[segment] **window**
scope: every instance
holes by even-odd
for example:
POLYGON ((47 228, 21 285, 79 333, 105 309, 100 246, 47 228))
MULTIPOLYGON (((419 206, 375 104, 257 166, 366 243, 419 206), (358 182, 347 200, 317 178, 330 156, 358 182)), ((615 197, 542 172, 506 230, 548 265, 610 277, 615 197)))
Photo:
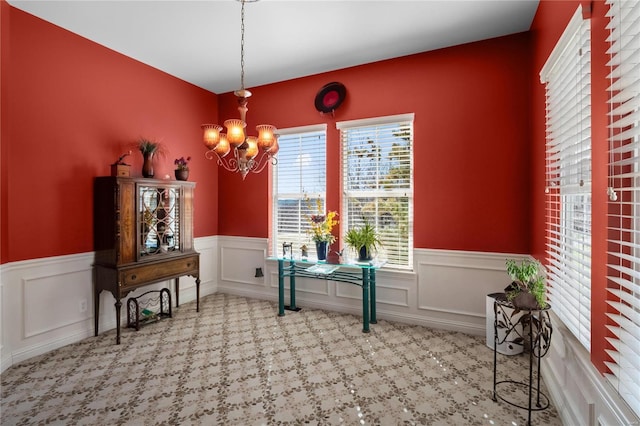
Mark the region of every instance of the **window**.
POLYGON ((309 243, 308 228, 308 218, 311 213, 310 209, 314 211, 318 199, 323 209, 325 205, 326 177, 326 125, 279 130, 280 136, 278 140, 280 148, 278 155, 278 166, 273 168, 274 177, 273 184, 273 209, 274 215, 273 226, 272 253, 276 255, 282 255, 283 243, 293 243, 293 253, 300 253, 300 248, 304 243, 308 246, 310 255, 315 256, 315 246, 309 243))
POLYGON ((638 416, 640 415, 640 154, 638 150, 640 143, 640 3, 635 0, 608 0, 609 7, 610 53, 609 121, 610 125, 609 143, 608 268, 607 286, 608 322, 609 361, 607 365, 611 372, 605 376, 638 416))
POLYGON ((579 7, 551 54, 540 74, 546 89, 546 181, 546 233, 549 297, 553 310, 586 349, 590 352, 591 340, 591 155, 590 40, 589 21, 582 20, 582 11, 579 7))
POLYGON ((337 127, 341 131, 343 176, 342 183, 343 192, 341 222, 343 235, 349 229, 359 226, 367 222, 377 228, 383 246, 378 249, 378 257, 387 260, 387 266, 412 269, 413 261, 413 196, 412 177, 413 113, 405 115, 337 123, 337 127))

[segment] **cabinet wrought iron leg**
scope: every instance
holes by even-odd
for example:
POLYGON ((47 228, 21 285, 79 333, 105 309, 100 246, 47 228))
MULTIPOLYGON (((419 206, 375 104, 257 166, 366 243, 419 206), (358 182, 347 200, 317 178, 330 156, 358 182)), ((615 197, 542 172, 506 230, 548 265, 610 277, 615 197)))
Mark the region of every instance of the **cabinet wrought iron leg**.
POLYGON ((117 332, 116 340, 116 344, 120 344, 121 342, 120 325, 121 327, 120 321, 121 323, 120 317, 122 304, 120 299, 118 298, 116 301, 115 305, 116 311, 116 334, 117 332))
POLYGON ((176 307, 179 307, 179 277, 175 279, 175 285, 176 303, 176 307))
POLYGON ((96 338, 98 336, 99 328, 99 307, 100 295, 95 293, 94 298, 94 316, 95 334, 96 338))
POLYGON ((199 277, 197 278, 196 279, 196 311, 199 312, 199 308, 200 290, 200 281, 199 277))

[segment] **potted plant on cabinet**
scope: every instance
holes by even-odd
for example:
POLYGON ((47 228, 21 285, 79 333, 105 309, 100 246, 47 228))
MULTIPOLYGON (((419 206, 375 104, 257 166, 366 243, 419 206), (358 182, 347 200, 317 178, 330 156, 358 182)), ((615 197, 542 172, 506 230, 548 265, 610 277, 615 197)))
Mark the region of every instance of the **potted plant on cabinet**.
POLYGON ((534 310, 547 308, 545 278, 542 265, 536 260, 525 259, 518 263, 512 259, 506 260, 507 273, 513 281, 505 290, 507 298, 516 308, 534 310))
POLYGON ((163 153, 162 151, 160 143, 149 139, 144 138, 140 138, 137 144, 138 148, 143 156, 143 162, 142 173, 143 177, 150 178, 154 177, 154 171, 153 167, 154 155, 163 153))
POLYGON ((372 252, 382 245, 375 227, 370 224, 366 219, 363 226, 352 228, 346 233, 344 241, 347 245, 355 250, 358 254, 358 261, 367 261, 372 259, 372 252))
POLYGON ((174 164, 176 168, 175 173, 176 180, 184 181, 188 180, 189 174, 189 168, 188 164, 191 159, 189 155, 186 159, 182 157, 178 159, 175 159, 174 164))

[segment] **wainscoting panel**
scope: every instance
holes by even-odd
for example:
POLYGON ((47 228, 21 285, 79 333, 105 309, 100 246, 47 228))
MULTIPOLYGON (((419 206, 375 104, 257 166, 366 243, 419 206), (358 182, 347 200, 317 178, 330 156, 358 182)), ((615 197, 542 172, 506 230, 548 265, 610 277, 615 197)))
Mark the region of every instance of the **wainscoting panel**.
MULTIPOLYGON (((194 239, 194 247, 196 251, 200 253, 200 263, 201 295, 216 293, 218 280, 218 241, 217 237, 203 237, 194 239)), ((185 294, 184 300, 181 292, 181 301, 188 302, 186 301, 195 300, 195 280, 186 277, 181 279, 181 289, 186 288, 187 279, 191 279, 191 284, 194 288, 193 292, 188 291, 189 294, 193 294, 193 298, 189 300, 189 295, 185 294)))
MULTIPOLYGON (((296 278, 295 282, 296 284, 296 298, 300 297, 304 299, 305 294, 310 296, 315 295, 325 296, 330 296, 330 282, 325 280, 311 279, 300 278, 296 278)), ((289 287, 288 278, 285 283, 285 295, 288 299, 290 287, 289 287)), ((276 288, 277 286, 277 274, 276 276, 276 288)))
POLYGON ((362 287, 353 284, 338 282, 336 282, 336 297, 349 299, 353 299, 362 300, 362 287))
POLYGON ((3 265, 2 272, 3 292, 2 307, 3 369, 12 364, 89 336, 93 307, 92 267, 93 253, 89 253, 23 261, 3 265))
POLYGON ((523 255, 469 252, 459 252, 436 250, 420 250, 416 257, 416 262, 420 285, 418 287, 418 309, 437 321, 453 321, 455 325, 454 329, 463 328, 458 331, 463 331, 466 326, 469 333, 478 334, 485 331, 486 305, 486 295, 491 293, 500 292, 511 282, 506 272, 505 260, 511 258, 521 260, 523 255))
POLYGON ((91 269, 80 271, 71 271, 67 273, 41 276, 28 276, 22 279, 23 287, 23 309, 24 333, 23 338, 25 339, 76 323, 88 320, 91 316, 91 309, 93 305, 93 293, 91 288, 81 284, 92 281, 91 269), (61 299, 60 294, 68 296, 61 299), (50 303, 56 299, 58 303, 50 303))
POLYGON ((226 286, 230 283, 253 286, 264 287, 264 281, 263 277, 255 277, 256 268, 264 268, 264 263, 267 251, 266 243, 266 239, 236 238, 224 237, 221 241, 219 262, 220 268, 220 281, 222 285, 226 286))

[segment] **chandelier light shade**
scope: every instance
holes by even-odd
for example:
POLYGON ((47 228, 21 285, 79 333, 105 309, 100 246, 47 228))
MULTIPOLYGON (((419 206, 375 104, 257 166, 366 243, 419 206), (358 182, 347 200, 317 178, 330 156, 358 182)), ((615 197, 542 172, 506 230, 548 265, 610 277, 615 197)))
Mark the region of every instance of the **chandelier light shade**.
POLYGON ((259 125, 255 128, 258 132, 258 147, 268 152, 273 145, 275 141, 275 135, 276 129, 273 125, 264 124, 263 125, 259 125))
POLYGON ((225 157, 230 152, 231 148, 231 147, 226 137, 226 135, 222 134, 221 133, 219 143, 211 150, 220 158, 225 157))
POLYGON ((236 147, 244 143, 245 139, 245 132, 246 124, 244 121, 237 119, 229 119, 224 122, 224 126, 227 128, 227 139, 232 146, 236 147))
POLYGON ((204 140, 205 146, 210 149, 214 149, 220 141, 220 132, 223 128, 221 126, 208 124, 202 126, 204 131, 204 140))
POLYGON ((242 5, 241 10, 241 89, 233 92, 238 99, 238 110, 241 118, 225 119, 226 134, 222 133, 223 127, 217 124, 205 124, 201 126, 204 132, 203 139, 204 144, 208 151, 204 154, 207 159, 217 159, 217 164, 229 171, 241 173, 243 180, 249 172, 260 173, 268 163, 277 164, 277 160, 275 156, 278 151, 277 130, 275 126, 268 124, 262 124, 256 127, 259 136, 251 136, 247 134, 246 114, 248 110, 247 103, 252 93, 244 88, 244 14, 245 2, 250 0, 240 0, 242 5), (234 155, 228 156, 229 152, 234 155))

